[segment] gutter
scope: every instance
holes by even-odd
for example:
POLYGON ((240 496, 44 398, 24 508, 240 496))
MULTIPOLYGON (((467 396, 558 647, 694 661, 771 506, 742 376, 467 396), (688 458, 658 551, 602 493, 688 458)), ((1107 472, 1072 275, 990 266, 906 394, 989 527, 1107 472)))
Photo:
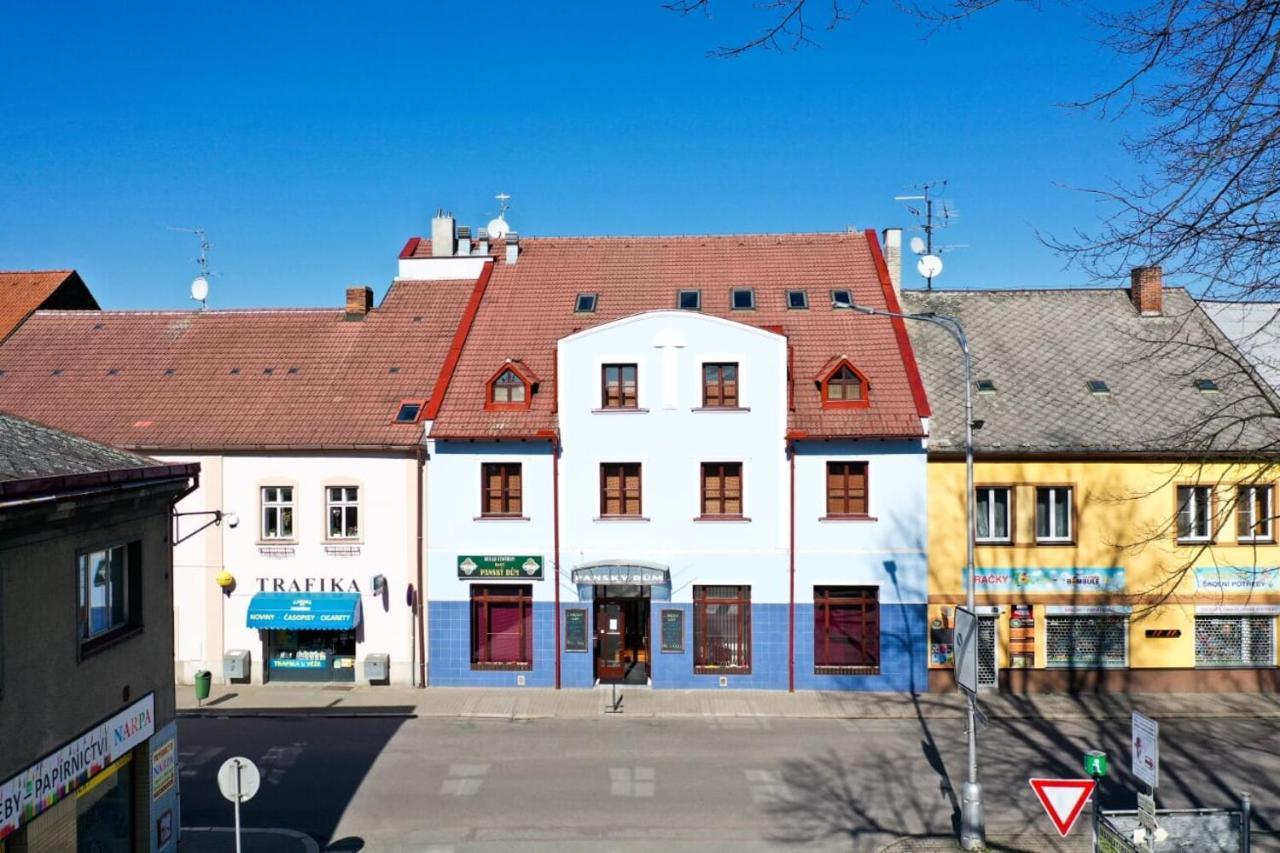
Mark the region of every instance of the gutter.
POLYGON ((788 650, 788 692, 795 693, 795 589, 796 567, 796 478, 795 445, 794 440, 788 438, 785 443, 790 472, 789 545, 788 551, 789 565, 788 650))
POLYGON ((425 603, 424 572, 424 480, 425 459, 423 447, 419 443, 416 455, 416 477, 417 481, 416 496, 416 571, 417 583, 415 601, 418 656, 418 688, 426 688, 425 603))
POLYGON ((12 480, 0 482, 0 503, 10 503, 12 499, 30 502, 46 499, 52 500, 71 494, 88 494, 127 484, 140 484, 173 479, 198 477, 200 467, 198 463, 181 463, 110 470, 12 480))

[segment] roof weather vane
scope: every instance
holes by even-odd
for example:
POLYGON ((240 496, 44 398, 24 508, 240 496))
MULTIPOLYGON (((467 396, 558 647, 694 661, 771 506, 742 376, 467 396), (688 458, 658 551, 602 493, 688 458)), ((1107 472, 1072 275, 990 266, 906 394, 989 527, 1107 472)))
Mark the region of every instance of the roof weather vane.
POLYGON ((916 266, 920 275, 926 279, 927 289, 932 291, 932 280, 942 272, 943 266, 940 255, 945 251, 967 247, 963 244, 952 244, 935 248, 933 240, 935 229, 946 227, 952 219, 958 218, 958 214, 945 199, 941 201, 941 214, 934 214, 935 196, 946 190, 947 180, 926 182, 918 187, 922 194, 895 196, 895 200, 910 202, 924 201, 923 211, 919 205, 908 204, 907 209, 912 215, 923 218, 923 224, 918 228, 924 232, 924 238, 913 236, 910 242, 911 251, 920 256, 916 266))
POLYGON ((170 226, 168 230, 179 231, 194 234, 200 242, 200 254, 196 260, 198 267, 198 274, 191 284, 190 290, 192 299, 201 303, 201 310, 207 308, 207 299, 209 291, 209 279, 219 274, 209 269, 208 254, 212 246, 203 228, 183 228, 170 226))
POLYGON ((505 219, 505 215, 510 206, 509 204, 510 196, 503 192, 501 192, 494 197, 499 201, 500 207, 499 212, 497 217, 489 221, 487 225, 487 231, 491 238, 496 239, 505 237, 510 231, 509 225, 505 219))

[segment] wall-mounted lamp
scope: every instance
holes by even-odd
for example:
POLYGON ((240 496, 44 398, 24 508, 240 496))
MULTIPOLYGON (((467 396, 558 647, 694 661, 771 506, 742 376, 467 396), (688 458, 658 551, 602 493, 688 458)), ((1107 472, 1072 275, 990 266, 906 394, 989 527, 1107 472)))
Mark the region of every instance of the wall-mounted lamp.
POLYGON ((210 511, 178 512, 172 512, 174 527, 172 540, 174 545, 180 544, 200 532, 213 525, 219 525, 225 520, 229 528, 236 528, 239 523, 238 515, 234 512, 224 512, 220 509, 210 511), (208 516, 213 515, 213 518, 184 536, 178 536, 178 519, 185 516, 208 516))

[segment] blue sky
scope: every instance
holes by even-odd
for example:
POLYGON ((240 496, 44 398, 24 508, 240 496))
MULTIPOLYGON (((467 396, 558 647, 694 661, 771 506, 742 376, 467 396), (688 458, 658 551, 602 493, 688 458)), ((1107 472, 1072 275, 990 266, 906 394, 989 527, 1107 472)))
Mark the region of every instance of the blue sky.
POLYGON ((935 35, 882 0, 812 48, 717 60, 706 55, 712 47, 748 38, 762 21, 736 0, 720 0, 715 17, 674 15, 653 0, 618 3, 179 3, 75 4, 0 2, 0 268, 76 267, 106 307, 187 307, 197 242, 166 226, 204 226, 214 244, 212 306, 340 305, 346 285, 367 282, 383 293, 405 238, 427 232, 435 208, 448 207, 465 223, 480 225, 496 212, 495 193, 512 194, 511 223, 525 235, 832 230, 914 224, 896 196, 924 180, 947 178, 947 196, 961 214, 940 241, 968 245, 946 256, 941 288, 1085 284, 1036 238, 1094 226, 1103 209, 1071 186, 1104 186, 1135 168, 1119 144, 1141 118, 1110 120, 1059 106, 1115 80, 1125 66, 1096 41, 1081 9, 1010 4, 935 35))

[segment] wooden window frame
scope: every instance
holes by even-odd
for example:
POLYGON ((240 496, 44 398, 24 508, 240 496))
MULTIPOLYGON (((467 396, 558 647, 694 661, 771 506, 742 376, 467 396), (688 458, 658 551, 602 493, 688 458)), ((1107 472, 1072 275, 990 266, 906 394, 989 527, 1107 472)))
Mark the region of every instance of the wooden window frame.
POLYGON ((605 410, 638 410, 638 363, 608 363, 601 365, 601 388, 600 409, 605 410), (610 405, 608 374, 609 369, 618 369, 618 392, 616 404, 610 405), (633 387, 631 397, 627 396, 624 374, 625 368, 630 368, 634 372, 633 387))
POLYGON ((752 649, 751 586, 738 584, 708 584, 693 586, 693 653, 695 674, 732 675, 749 675, 752 670, 752 649), (722 666, 709 663, 707 636, 708 620, 707 607, 719 605, 738 605, 736 634, 738 647, 745 650, 745 663, 722 666), (733 597, 707 597, 706 590, 714 587, 731 587, 738 591, 733 597))
MULTIPOLYGON (((866 377, 847 359, 841 359, 830 368, 820 381, 821 401, 823 409, 861 409, 869 407, 869 383, 866 377), (832 399, 830 395, 830 385, 836 374, 844 368, 848 369, 858 381, 860 398, 855 400, 841 399, 832 399)), ((841 379, 841 385, 852 384, 841 379)))
POLYGON ((473 671, 531 671, 534 664, 534 644, 533 589, 532 584, 473 584, 469 590, 470 666, 473 671), (508 605, 514 601, 520 609, 519 619, 521 655, 525 660, 492 662, 488 632, 482 629, 488 624, 487 618, 489 606, 496 601, 508 605), (482 617, 477 619, 477 608, 482 617))
MULTIPOLYGON (((508 361, 501 366, 489 379, 486 383, 485 410, 526 410, 531 407, 532 399, 535 389, 535 383, 531 377, 514 362, 508 361), (520 401, 498 400, 496 394, 499 379, 508 372, 516 377, 524 387, 524 399, 520 401)), ((512 383, 504 383, 503 387, 516 387, 512 383)))
POLYGON ((600 475, 599 483, 600 497, 600 518, 609 519, 630 519, 643 518, 643 467, 641 462, 602 462, 599 467, 600 475), (609 467, 619 468, 618 506, 622 511, 618 513, 607 513, 608 500, 607 481, 609 467), (633 513, 626 512, 628 474, 626 469, 632 466, 635 468, 634 477, 636 484, 636 495, 637 511, 633 513))
POLYGON ((723 408, 728 409, 735 409, 740 408, 741 369, 739 362, 703 362, 701 371, 702 385, 702 408, 707 409, 723 408), (734 371, 732 402, 727 402, 729 396, 725 390, 724 370, 731 366, 734 371), (708 381, 707 376, 708 369, 715 369, 718 377, 713 381, 708 381), (712 388, 717 389, 717 397, 720 402, 712 402, 711 392, 712 388))
POLYGON ((877 586, 814 585, 814 673, 830 675, 876 675, 880 673, 881 655, 881 611, 877 586), (869 635, 866 612, 873 610, 874 638, 874 663, 854 664, 855 665, 822 663, 819 657, 830 660, 830 616, 832 606, 858 606, 864 611, 862 645, 866 650, 869 635), (821 657, 817 645, 817 630, 820 618, 825 629, 823 653, 821 657), (837 590, 843 595, 833 595, 837 590))
POLYGON ((1077 530, 1078 524, 1076 494, 1076 485, 1072 483, 1036 483, 1034 487, 1033 537, 1036 546, 1073 546, 1077 544, 1077 530), (1038 517, 1039 507, 1039 493, 1041 489, 1068 490, 1070 498, 1070 504, 1067 516, 1070 529, 1066 537, 1050 536, 1042 538, 1039 533, 1038 517))
POLYGON ((700 466, 700 519, 741 519, 745 517, 745 486, 742 462, 702 462, 700 466), (721 508, 725 507, 729 499, 726 495, 726 487, 725 482, 729 474, 726 469, 736 466, 739 486, 737 500, 740 509, 737 513, 725 512, 712 512, 707 509, 710 501, 718 501, 721 508), (712 495, 708 484, 714 480, 718 486, 715 496, 712 495), (709 469, 719 469, 716 473, 709 475, 709 469))
POLYGON ((481 518, 523 518, 523 465, 519 462, 482 462, 481 467, 481 518), (490 509, 491 489, 489 485, 491 469, 500 469, 501 484, 498 490, 498 499, 502 509, 495 512, 490 509), (510 482, 513 467, 518 474, 519 484, 513 492, 510 482), (513 501, 516 506, 511 508, 513 501))
POLYGON ((1017 490, 1015 484, 1001 483, 981 483, 974 486, 975 525, 974 536, 975 544, 986 546, 1007 546, 1015 544, 1016 536, 1016 514, 1017 490), (1008 492, 1008 513, 1007 524, 1008 534, 1007 538, 979 537, 977 527, 979 507, 978 492, 985 489, 1002 489, 1008 492))
POLYGON ((1217 533, 1217 518, 1218 502, 1217 489, 1211 484, 1185 482, 1175 484, 1174 493, 1174 533, 1175 543, 1179 545, 1196 546, 1211 545, 1216 543, 1217 533), (1184 536, 1179 526, 1181 516, 1182 502, 1180 498, 1180 493, 1183 489, 1202 490, 1208 490, 1209 494, 1208 512, 1207 519, 1208 530, 1205 536, 1184 536))
POLYGON ((827 460, 824 469, 824 489, 826 496, 826 519, 870 519, 870 466, 868 460, 827 460), (844 483, 843 509, 839 511, 833 511, 833 493, 831 489, 832 466, 857 466, 862 465, 863 471, 862 476, 865 508, 863 512, 852 512, 848 510, 850 504, 849 473, 847 469, 843 474, 844 483))
POLYGON ((1276 544, 1274 505, 1275 491, 1272 483, 1243 483, 1237 485, 1236 503, 1237 525, 1237 539, 1239 543, 1252 545, 1263 544, 1276 544), (1267 495, 1266 502, 1265 533, 1261 534, 1255 532, 1259 520, 1254 517, 1254 501, 1250 500, 1246 503, 1243 495, 1247 492, 1263 492, 1267 495), (1241 509, 1247 506, 1249 510, 1247 519, 1241 509))

